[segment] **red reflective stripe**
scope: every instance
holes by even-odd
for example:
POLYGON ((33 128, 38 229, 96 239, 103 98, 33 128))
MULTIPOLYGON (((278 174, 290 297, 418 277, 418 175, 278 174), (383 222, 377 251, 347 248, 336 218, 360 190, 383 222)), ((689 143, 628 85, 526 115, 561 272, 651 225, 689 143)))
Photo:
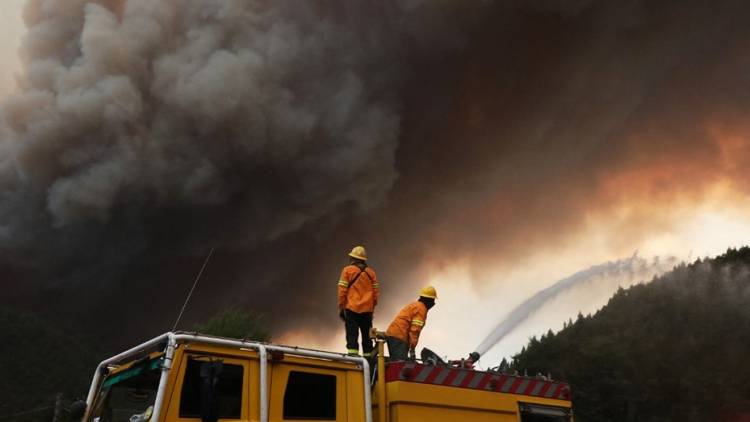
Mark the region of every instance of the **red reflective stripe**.
POLYGON ((544 382, 544 384, 540 390, 538 394, 538 396, 539 396, 543 397, 552 385, 552 383, 550 382, 544 382))
POLYGON ((401 370, 402 370, 405 364, 403 363, 399 363, 397 364, 391 364, 387 365, 386 370, 386 381, 389 382, 394 381, 398 381, 400 377, 401 370))
POLYGON ((560 396, 564 387, 564 384, 558 384, 553 394, 552 398, 556 399, 560 398, 560 396))
POLYGON ((438 368, 434 366, 422 366, 422 370, 418 375, 415 375, 414 381, 422 383, 426 383, 428 378, 439 371, 439 368, 438 368))
POLYGON ((494 389, 494 391, 501 391, 502 387, 507 381, 509 377, 510 376, 502 375, 501 375, 498 380, 496 385, 494 389))
POLYGON ((482 389, 486 391, 494 391, 497 387, 497 385, 501 377, 502 376, 494 374, 486 383, 485 382, 482 389))
POLYGON ((435 379, 437 378, 439 374, 443 372, 443 370, 447 370, 445 368, 439 367, 434 367, 434 368, 431 374, 425 379, 424 383, 434 384, 435 379))
POLYGON ((456 377, 457 376, 459 371, 451 369, 449 374, 444 380, 441 384, 442 385, 451 385, 453 381, 456 377))
POLYGON ((548 397, 553 399, 570 400, 570 388, 568 384, 509 375, 452 368, 419 364, 414 362, 395 362, 386 365, 386 382, 399 381, 405 381, 437 385, 441 385, 487 391, 504 392, 503 387, 510 383, 505 392, 512 394, 532 395, 540 397, 548 397), (460 381, 457 385, 453 385, 455 381, 460 381))
POLYGON ((412 381, 416 378, 425 367, 421 365, 418 365, 412 369, 406 378, 408 379, 406 380, 412 381))
POLYGON ((484 388, 489 381, 491 380, 493 375, 489 373, 486 373, 482 380, 479 383, 476 388, 479 389, 484 389, 484 388))
POLYGON ((478 373, 468 372, 459 386, 462 387, 466 388, 471 382, 473 380, 475 376, 479 375, 478 373))
POLYGON ((508 392, 517 394, 519 392, 515 391, 520 387, 521 382, 522 384, 523 379, 519 377, 515 379, 508 392))
POLYGON ((538 381, 532 380, 531 379, 526 389, 521 393, 525 395, 530 395, 536 385, 538 381))

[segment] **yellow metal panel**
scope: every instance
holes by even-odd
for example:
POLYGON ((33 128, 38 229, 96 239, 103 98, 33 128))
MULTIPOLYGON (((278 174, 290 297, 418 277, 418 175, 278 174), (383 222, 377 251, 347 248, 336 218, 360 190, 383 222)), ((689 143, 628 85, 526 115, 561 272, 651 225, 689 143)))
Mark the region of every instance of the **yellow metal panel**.
POLYGON ((347 371, 346 376, 347 380, 346 384, 347 406, 347 410, 348 422, 364 422, 365 418, 364 407, 364 396, 363 392, 364 388, 363 381, 363 375, 361 371, 347 371))
POLYGON ((260 368, 259 359, 251 360, 249 362, 249 377, 245 378, 249 380, 248 387, 245 391, 246 397, 249 393, 249 412, 248 414, 251 421, 260 421, 260 390, 259 392, 260 378, 259 370, 260 368))
MULTIPOLYGON (((361 370, 355 363, 338 362, 285 355, 274 361, 272 355, 269 355, 269 372, 268 383, 271 414, 269 416, 270 420, 281 420, 283 413, 274 414, 274 405, 282 413, 283 398, 289 371, 292 367, 301 371, 337 375, 337 412, 338 420, 356 422, 364 421, 363 377, 361 370)), ((165 409, 159 422, 189 421, 193 422, 198 419, 179 418, 179 402, 186 363, 183 357, 189 354, 224 359, 227 363, 241 361, 246 365, 245 373, 242 420, 259 421, 260 417, 259 376, 259 356, 257 351, 250 349, 240 349, 200 344, 180 344, 176 350, 165 399, 165 409)))
MULTIPOLYGON (((173 393, 178 383, 178 370, 180 363, 185 355, 184 354, 184 348, 181 344, 176 346, 170 369, 168 374, 167 383, 163 405, 163 409, 161 413, 159 422, 163 422, 168 420, 169 409, 171 405, 170 403, 174 395, 173 393)), ((180 401, 177 397, 176 401, 180 401)))
MULTIPOLYGON (((166 411, 162 420, 165 422, 196 422, 202 420, 199 418, 179 418, 180 400, 188 357, 192 354, 190 350, 176 355, 173 361, 172 373, 175 379, 170 383, 166 393, 165 402, 166 411)), ((206 357, 206 360, 220 358, 224 363, 229 364, 238 365, 243 367, 243 381, 242 400, 241 419, 232 419, 236 421, 250 421, 250 417, 251 389, 254 396, 258 396, 257 388, 251 388, 250 363, 249 359, 236 358, 221 356, 207 356, 199 354, 197 357, 206 357)), ((256 397, 255 404, 252 409, 256 409, 254 413, 258 414, 257 407, 258 399, 256 397)), ((257 377, 252 385, 258 386, 257 377)))
MULTIPOLYGON (((336 421, 347 421, 347 371, 340 369, 331 369, 319 367, 320 363, 314 359, 308 359, 306 360, 314 365, 307 365, 289 364, 286 360, 274 363, 270 370, 271 380, 271 387, 269 393, 270 402, 269 415, 269 422, 285 420, 283 418, 283 407, 284 397, 290 372, 295 371, 336 376, 336 421)), ((299 419, 295 419, 295 421, 302 422, 307 420, 299 419)))
MULTIPOLYGON (((219 356, 245 357, 255 359, 259 359, 257 350, 246 348, 237 348, 224 346, 200 344, 201 343, 188 343, 180 346, 194 353, 204 353, 219 356)), ((287 354, 279 354, 280 358, 278 362, 290 364, 296 364, 326 368, 333 368, 355 370, 359 370, 357 364, 353 362, 335 362, 323 359, 298 356, 294 356, 287 354)), ((273 362, 275 352, 269 352, 269 361, 273 362)))
MULTIPOLYGON (((568 401, 444 386, 401 381, 386 383, 386 395, 391 422, 436 421, 474 421, 519 422, 518 403, 522 402, 570 408, 572 402, 568 401)), ((363 376, 356 364, 329 361, 302 357, 284 356, 278 361, 269 356, 269 393, 270 421, 275 422, 283 420, 283 401, 289 374, 291 370, 332 375, 337 377, 336 421, 364 422, 363 376)), ((257 351, 202 345, 179 345, 174 356, 173 368, 170 372, 165 400, 165 409, 160 422, 197 422, 199 419, 180 419, 178 415, 182 383, 188 355, 195 354, 220 358, 229 363, 240 364, 245 368, 243 395, 242 421, 259 421, 259 360, 257 351)), ((380 399, 378 392, 374 392, 373 402, 378 403, 380 399)), ((373 405, 373 415, 377 415, 377 405, 373 405)))
POLYGON ((571 408, 571 401, 548 399, 530 396, 509 394, 453 387, 396 381, 387 384, 387 398, 390 406, 402 403, 409 403, 434 406, 445 408, 458 408, 517 413, 519 400, 526 403, 543 404, 567 408, 571 408))
POLYGON ((442 422, 456 422, 460 421, 483 422, 518 422, 518 415, 514 413, 496 411, 459 408, 447 408, 443 407, 412 404, 399 404, 391 407, 390 422, 414 422, 419 421, 442 422))
MULTIPOLYGON (((282 359, 277 361, 279 363, 303 365, 309 367, 316 367, 330 369, 336 369, 362 371, 356 363, 352 362, 335 362, 323 359, 287 355, 283 355, 282 359)), ((269 360, 272 360, 272 356, 269 351, 269 360)))
POLYGON ((243 358, 253 358, 258 359, 258 352, 252 349, 236 348, 221 346, 210 345, 195 343, 180 344, 179 346, 187 351, 198 354, 202 353, 217 356, 225 356, 243 358))

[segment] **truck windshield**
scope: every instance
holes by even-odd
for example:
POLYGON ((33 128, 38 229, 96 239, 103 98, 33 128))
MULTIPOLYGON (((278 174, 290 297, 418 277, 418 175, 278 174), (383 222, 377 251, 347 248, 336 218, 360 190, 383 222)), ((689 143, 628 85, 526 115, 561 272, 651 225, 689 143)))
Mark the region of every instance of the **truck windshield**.
POLYGON ((91 422, 128 422, 132 420, 147 420, 155 400, 160 377, 160 359, 153 359, 118 373, 111 375, 104 380, 101 386, 101 390, 94 407, 91 422), (130 419, 134 416, 144 415, 140 418, 130 419))

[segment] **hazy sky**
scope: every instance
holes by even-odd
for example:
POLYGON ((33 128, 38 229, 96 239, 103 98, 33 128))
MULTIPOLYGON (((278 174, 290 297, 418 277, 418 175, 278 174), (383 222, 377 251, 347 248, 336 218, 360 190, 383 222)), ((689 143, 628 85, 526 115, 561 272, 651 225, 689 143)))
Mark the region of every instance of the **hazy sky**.
POLYGON ((2 0, 2 4, 0 4, 0 25, 3 35, 0 39, 0 97, 6 96, 13 87, 14 73, 18 71, 18 55, 17 51, 24 28, 21 13, 24 0, 2 0))
MULTIPOLYGON (((619 243, 621 221, 611 215, 595 217, 564 246, 542 254, 528 256, 508 270, 486 267, 481 275, 486 282, 478 284, 475 279, 477 275, 469 263, 455 262, 435 270, 425 281, 438 287, 440 298, 436 307, 432 309, 428 317, 428 329, 423 330, 422 344, 448 356, 456 357, 468 354, 467 350, 477 346, 506 313, 541 289, 576 272, 601 263, 625 258, 635 252, 647 259, 659 256, 689 261, 722 253, 729 247, 746 245, 750 236, 750 223, 747 218, 748 202, 725 198, 723 193, 716 193, 716 197, 700 205, 673 208, 672 226, 646 239, 619 243)), ((619 279, 609 279, 594 285, 588 284, 560 295, 489 351, 483 360, 484 365, 496 365, 502 358, 511 356, 527 343, 530 336, 544 334, 549 329, 558 330, 570 318, 575 319, 579 312, 585 314, 594 312, 604 304, 619 286, 627 287, 629 283, 619 279)), ((338 338, 323 339, 316 335, 293 333, 288 341, 304 341, 319 347, 336 349, 340 342, 338 338)), ((378 314, 375 325, 382 327, 388 325, 390 315, 378 314)))
MULTIPOLYGON (((66 297, 55 302, 77 301, 99 325, 91 328, 130 339, 146 337, 169 326, 209 245, 218 250, 186 314, 187 322, 203 319, 218 307, 234 304, 260 309, 273 321, 278 341, 341 350, 344 336, 335 312, 336 280, 351 246, 366 244, 385 291, 374 321, 384 330, 395 313, 426 283, 437 286, 439 303, 430 313, 421 344, 450 357, 466 356, 514 306, 557 281, 589 267, 633 255, 693 259, 744 244, 750 236, 747 166, 750 160, 745 49, 745 3, 737 1, 722 11, 700 1, 652 3, 570 2, 454 2, 332 3, 258 2, 188 1, 186 7, 162 0, 114 1, 83 8, 83 2, 50 1, 46 10, 29 10, 28 19, 37 25, 23 49, 34 66, 25 86, 3 110, 8 136, 0 150, 0 267, 3 298, 56 318, 70 309, 40 297, 66 297), (151 296, 158 288, 160 295, 162 314, 154 314, 151 296), (148 318, 148 334, 132 317, 148 318)), ((566 319, 598 309, 623 281, 614 279, 561 294, 488 353, 487 365, 519 350, 530 336, 561 327, 566 319)), ((12 91, 21 34, 21 0, 1 0, 0 97, 12 91)))

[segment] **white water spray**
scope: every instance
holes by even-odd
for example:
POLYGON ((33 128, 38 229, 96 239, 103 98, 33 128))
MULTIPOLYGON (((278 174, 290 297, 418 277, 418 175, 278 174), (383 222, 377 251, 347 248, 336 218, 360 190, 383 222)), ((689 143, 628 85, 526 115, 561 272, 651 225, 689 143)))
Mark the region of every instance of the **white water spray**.
POLYGON ((513 309, 488 335, 475 349, 480 355, 484 354, 522 323, 539 310, 548 302, 567 290, 586 283, 596 283, 603 282, 616 283, 620 286, 628 286, 640 281, 650 279, 671 269, 677 263, 677 258, 673 257, 661 258, 657 256, 649 260, 639 257, 636 252, 629 258, 597 265, 569 276, 538 292, 513 309))

